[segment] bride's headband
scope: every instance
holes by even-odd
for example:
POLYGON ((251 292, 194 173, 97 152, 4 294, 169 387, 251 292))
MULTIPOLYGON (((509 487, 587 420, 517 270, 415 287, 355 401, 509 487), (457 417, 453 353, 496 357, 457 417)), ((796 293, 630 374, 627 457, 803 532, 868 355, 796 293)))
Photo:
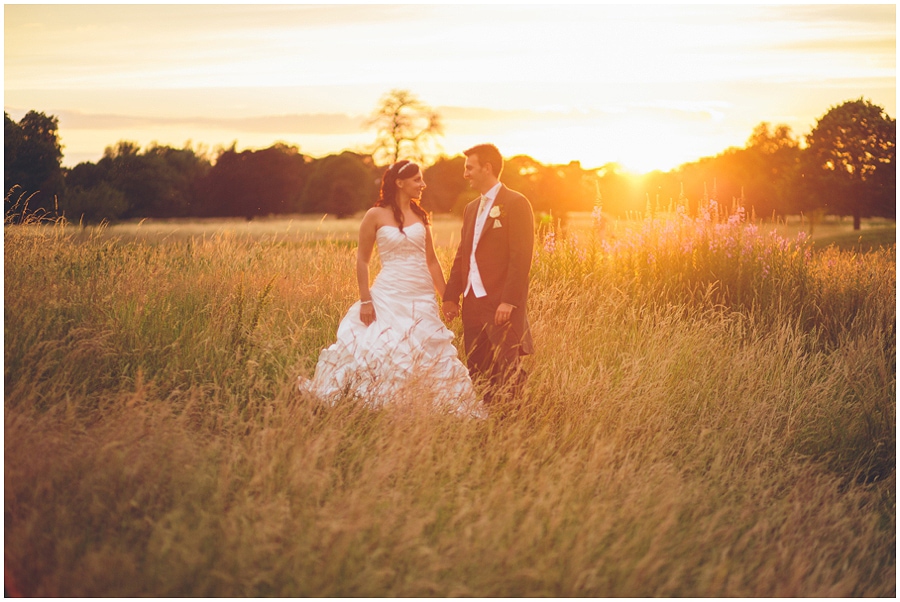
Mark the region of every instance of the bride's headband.
POLYGON ((403 172, 409 172, 410 175, 415 172, 409 168, 413 168, 417 172, 419 168, 418 165, 410 161, 406 160, 402 160, 392 165, 392 166, 388 169, 396 174, 396 179, 403 179, 403 172))

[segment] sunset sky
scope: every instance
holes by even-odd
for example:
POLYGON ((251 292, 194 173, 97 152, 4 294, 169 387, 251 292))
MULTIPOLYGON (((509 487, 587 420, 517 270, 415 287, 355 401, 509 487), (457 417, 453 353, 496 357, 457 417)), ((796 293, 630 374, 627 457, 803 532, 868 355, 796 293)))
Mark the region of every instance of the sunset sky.
POLYGON ((797 135, 805 135, 832 106, 864 96, 896 116, 896 10, 894 5, 605 5, 470 4, 318 5, 6 5, 4 9, 4 108, 14 120, 32 109, 58 116, 65 166, 101 158, 104 148, 120 140, 178 146, 203 144, 211 151, 236 141, 238 150, 267 147, 278 140, 299 146, 301 152, 318 157, 343 150, 365 150, 376 135, 362 125, 382 95, 394 88, 407 89, 440 112, 445 121, 444 151, 451 156, 479 142, 495 142, 506 157, 525 153, 547 164, 579 160, 585 168, 617 162, 634 171, 662 170, 745 143, 754 126, 763 121, 788 124, 797 135))

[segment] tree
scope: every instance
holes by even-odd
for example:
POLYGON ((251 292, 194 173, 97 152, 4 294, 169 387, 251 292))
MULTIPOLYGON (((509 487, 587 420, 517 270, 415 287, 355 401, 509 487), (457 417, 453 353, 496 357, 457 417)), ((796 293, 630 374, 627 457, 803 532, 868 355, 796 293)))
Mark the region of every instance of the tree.
POLYGON ((374 144, 373 156, 378 162, 394 163, 401 157, 419 162, 423 162, 437 151, 439 137, 444 133, 440 116, 437 112, 406 90, 395 89, 384 95, 366 125, 370 128, 376 128, 376 140, 374 144))
POLYGON ((307 182, 302 196, 301 209, 303 213, 334 213, 340 218, 348 217, 373 205, 377 197, 378 177, 369 157, 346 151, 338 155, 331 155, 318 160, 314 163, 313 170, 307 182))
POLYGON ((830 213, 853 216, 855 230, 860 229, 862 217, 877 216, 895 218, 896 173, 895 168, 896 142, 896 120, 888 116, 881 107, 861 98, 832 108, 819 120, 807 139, 807 148, 804 153, 803 172, 807 190, 813 203, 825 206, 830 213))
MULTIPOLYGON (((121 193, 125 201, 126 209, 118 215, 101 215, 105 219, 144 217, 183 217, 196 213, 196 183, 209 168, 209 161, 203 156, 197 155, 189 148, 179 149, 153 144, 143 152, 135 142, 122 141, 105 149, 103 158, 94 167, 89 164, 79 164, 67 174, 67 183, 74 189, 80 187, 84 193, 98 187, 101 181, 121 193)), ((107 207, 119 207, 119 203, 101 203, 107 207)), ((112 198, 103 189, 98 188, 106 199, 112 198)), ((84 206, 84 201, 79 198, 78 207, 84 206)), ((75 207, 66 202, 67 209, 75 207)))
POLYGON ((68 220, 76 222, 100 222, 104 220, 115 220, 124 215, 128 209, 128 204, 124 194, 105 181, 101 181, 97 184, 89 187, 75 186, 67 191, 62 211, 68 220))
POLYGON ((465 163, 465 157, 460 155, 451 158, 443 157, 438 158, 433 165, 425 169, 423 176, 427 185, 422 198, 422 205, 427 210, 440 213, 451 212, 461 213, 466 203, 478 195, 469 186, 463 176, 465 163))
POLYGON ((597 176, 595 170, 584 170, 576 160, 566 165, 544 165, 529 156, 519 155, 506 161, 500 179, 510 187, 523 193, 529 199, 536 213, 547 213, 563 219, 569 211, 590 211, 596 199, 597 191, 597 176))
POLYGON ((249 150, 237 152, 234 145, 229 149, 222 151, 217 158, 215 164, 200 182, 201 214, 209 216, 244 216, 248 218, 261 215, 294 213, 300 210, 301 195, 310 171, 310 159, 300 153, 297 147, 277 143, 271 147, 257 151, 249 150))
MULTIPOLYGON (((5 112, 4 133, 4 180, 6 191, 17 185, 29 199, 29 210, 34 209, 55 210, 57 197, 62 196, 65 186, 61 164, 63 153, 58 137, 58 118, 31 110, 17 124, 5 112)), ((7 213, 12 209, 8 206, 4 208, 7 213)))
POLYGON ((645 177, 645 184, 654 181, 654 186, 645 186, 644 195, 649 194, 652 202, 657 196, 663 208, 679 197, 690 213, 696 212, 705 195, 713 197, 726 209, 739 203, 760 218, 797 213, 804 209, 798 191, 800 160, 803 152, 798 141, 788 125, 763 122, 755 127, 743 148, 731 147, 716 155, 681 165, 670 173, 651 178, 645 177))
POLYGON ((754 129, 742 154, 746 180, 742 187, 748 208, 754 209, 757 215, 766 217, 776 214, 782 215, 799 212, 800 204, 797 198, 797 188, 800 160, 802 153, 799 141, 793 135, 790 126, 779 124, 770 130, 770 124, 763 122, 754 129))
POLYGON ((60 205, 60 212, 69 220, 75 222, 95 222, 118 219, 128 211, 128 202, 121 190, 114 187, 109 180, 109 163, 101 161, 102 165, 84 161, 66 172, 66 194, 60 205))
POLYGON ((194 215, 198 212, 198 184, 211 168, 208 158, 202 153, 198 154, 187 145, 181 149, 165 146, 153 145, 144 152, 144 157, 150 159, 159 166, 160 176, 166 185, 165 193, 156 200, 152 208, 152 215, 159 217, 182 217, 194 215))

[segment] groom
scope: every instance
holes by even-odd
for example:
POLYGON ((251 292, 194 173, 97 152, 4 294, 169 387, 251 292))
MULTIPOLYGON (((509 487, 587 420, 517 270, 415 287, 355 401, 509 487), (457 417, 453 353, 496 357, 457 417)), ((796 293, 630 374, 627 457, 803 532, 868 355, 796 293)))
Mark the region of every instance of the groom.
POLYGON ((446 286, 442 309, 447 320, 451 320, 460 314, 459 298, 463 295, 462 310, 463 333, 469 371, 473 380, 486 379, 489 383, 484 400, 488 404, 504 393, 514 397, 519 393, 526 377, 520 366, 520 357, 533 352, 533 344, 526 313, 529 279, 534 243, 534 221, 532 208, 527 198, 498 182, 504 162, 496 145, 485 144, 476 146, 464 152, 466 157, 464 177, 481 196, 465 206, 461 239, 446 286))

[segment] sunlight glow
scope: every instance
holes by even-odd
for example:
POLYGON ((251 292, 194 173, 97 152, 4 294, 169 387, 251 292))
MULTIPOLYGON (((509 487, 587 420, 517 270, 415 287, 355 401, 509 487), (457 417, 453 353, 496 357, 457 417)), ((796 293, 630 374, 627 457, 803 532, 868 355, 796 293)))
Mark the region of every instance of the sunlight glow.
POLYGON ((225 5, 5 5, 5 109, 14 118, 32 109, 59 115, 65 165, 98 158, 104 147, 123 139, 179 145, 190 139, 214 148, 237 141, 240 147, 265 147, 279 140, 298 145, 302 152, 318 156, 347 149, 364 149, 374 137, 362 127, 348 132, 347 123, 361 123, 384 93, 393 88, 407 88, 444 115, 446 153, 458 153, 472 142, 495 141, 506 155, 527 154, 543 162, 581 161, 586 167, 618 162, 635 170, 665 169, 742 144, 760 121, 788 124, 798 136, 807 133, 830 106, 863 95, 896 114, 895 6, 891 5, 850 6, 664 5, 464 5, 225 5), (491 41, 491 52, 482 58, 476 50, 480 41, 491 41))

